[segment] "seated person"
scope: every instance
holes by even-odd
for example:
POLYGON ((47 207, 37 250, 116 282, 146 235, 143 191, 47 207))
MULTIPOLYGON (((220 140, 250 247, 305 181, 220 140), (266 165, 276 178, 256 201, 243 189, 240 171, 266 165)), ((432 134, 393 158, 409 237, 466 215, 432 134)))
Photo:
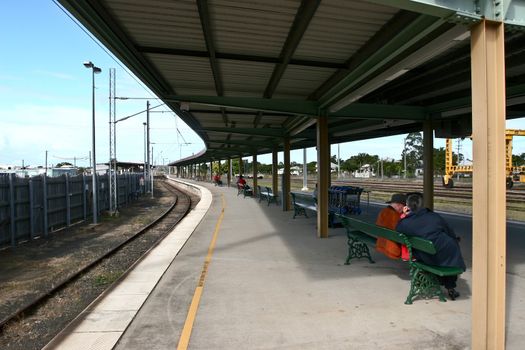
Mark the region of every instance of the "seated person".
MULTIPOLYGON (((423 196, 419 193, 412 193, 407 198, 407 206, 409 211, 406 217, 401 220, 397 225, 396 230, 411 236, 418 236, 432 241, 437 251, 435 255, 428 254, 417 250, 413 250, 414 257, 426 264, 447 267, 457 267, 462 268, 465 272, 466 268, 461 252, 459 244, 459 240, 452 229, 440 215, 423 206, 423 196)), ((455 290, 456 286, 457 276, 446 276, 439 279, 448 291, 449 297, 454 301, 460 294, 455 290)))
POLYGON ((222 184, 222 180, 221 182, 220 175, 217 173, 216 173, 213 178, 213 181, 216 186, 221 186, 222 184))
MULTIPOLYGON (((376 225, 390 229, 395 230, 400 218, 400 216, 406 204, 406 195, 398 193, 392 195, 391 200, 386 202, 389 205, 381 210, 376 220, 376 225)), ((401 245, 396 242, 391 241, 383 237, 379 237, 376 242, 376 250, 384 254, 391 259, 399 259, 401 256, 401 245)))
POLYGON ((240 175, 237 181, 237 184, 238 188, 244 188, 246 185, 246 181, 242 175, 240 175))

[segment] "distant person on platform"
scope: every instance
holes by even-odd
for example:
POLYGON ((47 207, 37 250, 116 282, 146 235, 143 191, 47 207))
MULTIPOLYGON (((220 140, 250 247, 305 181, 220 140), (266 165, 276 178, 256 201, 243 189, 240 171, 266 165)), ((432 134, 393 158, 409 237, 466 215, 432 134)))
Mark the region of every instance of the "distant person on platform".
MULTIPOLYGON (((428 254, 417 250, 413 250, 414 257, 426 264, 447 267, 457 267, 462 268, 464 272, 466 268, 461 252, 459 244, 459 239, 452 229, 440 215, 427 208, 423 208, 423 196, 419 193, 408 194, 407 200, 408 214, 397 225, 396 230, 411 236, 418 236, 432 241, 437 251, 435 255, 428 254)), ((455 290, 456 286, 457 276, 446 276, 440 278, 440 282, 448 291, 449 297, 454 301, 460 294, 455 290)))
MULTIPOLYGON (((406 204, 406 195, 398 193, 399 194, 393 194, 390 201, 385 202, 389 205, 381 210, 376 220, 376 225, 390 229, 395 230, 397 225, 400 220, 400 217, 406 204)), ((401 256, 401 245, 397 243, 382 237, 379 237, 376 242, 376 250, 384 254, 391 259, 399 259, 401 256)))
POLYGON ((213 178, 213 183, 214 181, 215 186, 222 186, 221 175, 220 177, 219 173, 216 173, 213 178))
POLYGON ((238 187, 243 188, 246 186, 246 181, 243 176, 244 175, 240 175, 237 181, 237 183, 238 187))

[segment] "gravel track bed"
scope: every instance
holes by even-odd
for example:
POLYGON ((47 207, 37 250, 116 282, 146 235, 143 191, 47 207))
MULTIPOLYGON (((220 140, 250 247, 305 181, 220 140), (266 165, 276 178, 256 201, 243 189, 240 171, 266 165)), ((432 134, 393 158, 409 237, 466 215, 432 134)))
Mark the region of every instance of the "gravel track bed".
MULTIPOLYGON (((16 248, 0 251, 0 316, 5 316, 42 293, 50 289, 54 282, 64 279, 80 266, 84 266, 113 248, 162 215, 174 203, 174 195, 160 183, 155 192, 156 198, 152 199, 143 197, 131 205, 121 209, 119 218, 104 218, 98 226, 81 225, 53 234, 50 239, 33 241, 16 248)), ((164 235, 167 224, 161 224, 129 243, 118 252, 107 258, 98 266, 55 294, 28 315, 24 315, 18 320, 10 322, 4 326, 0 334, 0 348, 6 350, 25 349, 23 350, 40 349, 47 343, 117 279, 164 235)), ((192 208, 198 203, 199 198, 191 194, 192 208)), ((180 211, 178 203, 174 212, 180 211)))

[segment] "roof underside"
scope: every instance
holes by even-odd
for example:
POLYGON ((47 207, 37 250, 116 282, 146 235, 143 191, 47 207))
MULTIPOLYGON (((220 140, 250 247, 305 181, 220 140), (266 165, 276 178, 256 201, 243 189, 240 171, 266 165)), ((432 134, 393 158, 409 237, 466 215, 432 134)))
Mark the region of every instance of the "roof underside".
MULTIPOLYGON (((331 144, 422 130, 422 120, 432 119, 436 130, 443 135, 468 134, 470 126, 470 43, 467 25, 427 11, 423 14, 384 5, 387 1, 357 1, 335 0, 312 1, 280 0, 243 1, 223 0, 196 1, 150 0, 94 0, 86 1, 60 0, 62 4, 205 140, 206 150, 198 155, 173 164, 183 164, 265 153, 282 149, 284 139, 289 137, 292 149, 315 146, 315 122, 318 114, 328 118, 331 144)), ((508 31, 506 35, 507 118, 525 116, 525 35, 520 31, 508 31)), ((393 1, 408 5, 411 1, 393 1)))

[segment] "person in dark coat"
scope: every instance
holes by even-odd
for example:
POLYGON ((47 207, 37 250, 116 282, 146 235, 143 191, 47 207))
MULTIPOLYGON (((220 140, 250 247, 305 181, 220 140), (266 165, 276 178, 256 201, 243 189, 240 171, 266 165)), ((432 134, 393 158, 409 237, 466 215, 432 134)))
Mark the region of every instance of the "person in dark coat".
MULTIPOLYGON (((428 254, 417 250, 413 250, 414 257, 426 264, 447 267, 459 267, 466 271, 466 266, 462 256, 459 244, 459 240, 452 229, 440 215, 427 208, 423 208, 423 196, 419 193, 412 193, 407 198, 408 215, 401 220, 396 227, 396 231, 404 233, 411 236, 418 236, 432 241, 437 251, 435 255, 428 254)), ((453 300, 460 295, 455 289, 456 287, 457 276, 447 276, 441 278, 441 282, 448 291, 449 296, 453 300)))

